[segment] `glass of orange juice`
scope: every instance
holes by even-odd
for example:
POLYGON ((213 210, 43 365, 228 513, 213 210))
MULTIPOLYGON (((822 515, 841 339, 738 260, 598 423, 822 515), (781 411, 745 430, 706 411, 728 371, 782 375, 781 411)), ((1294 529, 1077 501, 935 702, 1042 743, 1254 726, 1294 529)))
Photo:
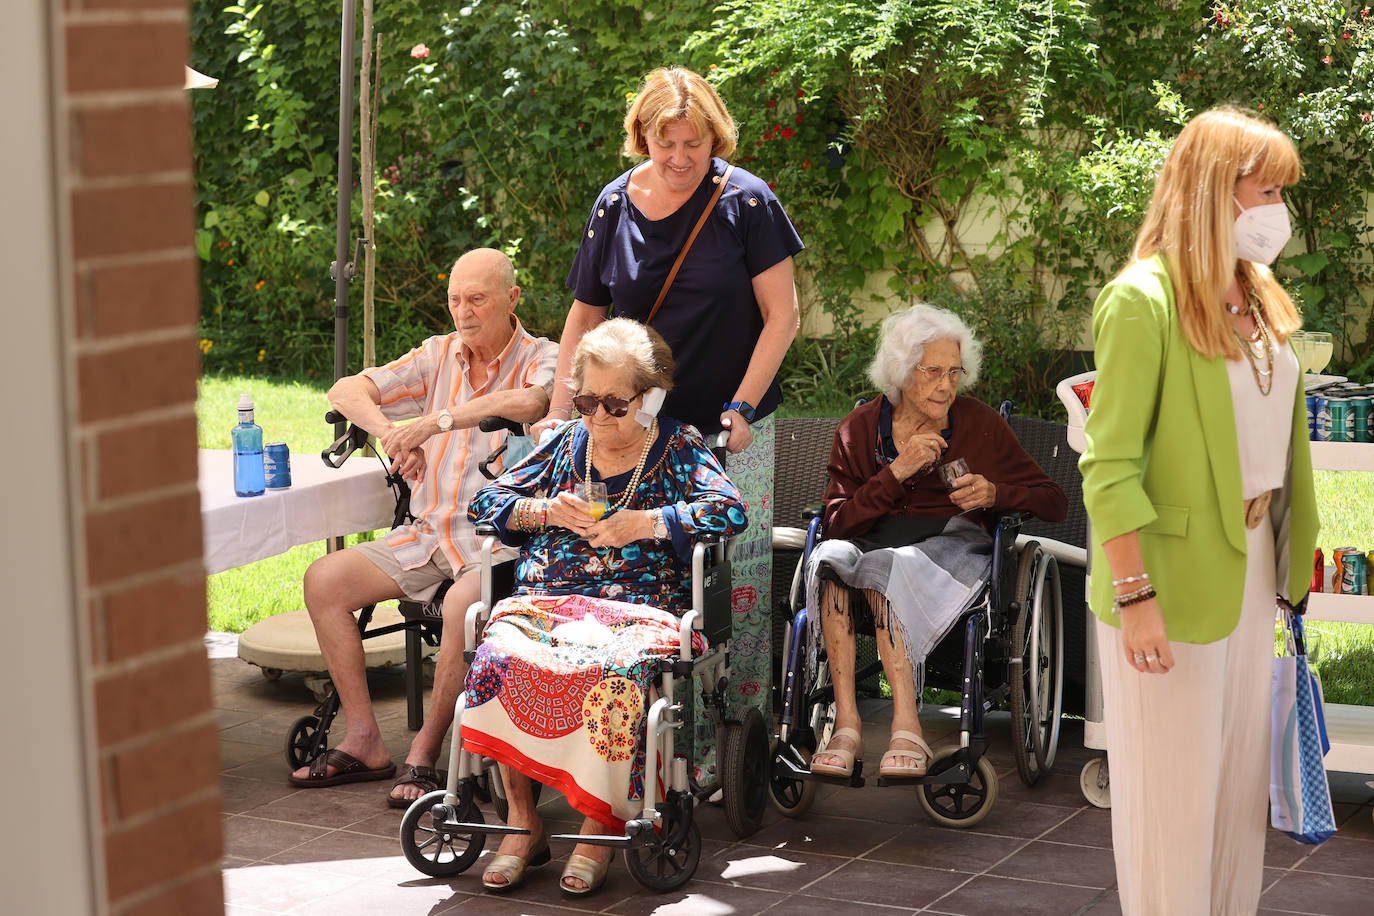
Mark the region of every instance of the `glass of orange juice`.
POLYGON ((588 511, 594 519, 599 521, 604 515, 607 509, 607 490, 604 482, 585 481, 581 486, 578 495, 588 503, 588 511))

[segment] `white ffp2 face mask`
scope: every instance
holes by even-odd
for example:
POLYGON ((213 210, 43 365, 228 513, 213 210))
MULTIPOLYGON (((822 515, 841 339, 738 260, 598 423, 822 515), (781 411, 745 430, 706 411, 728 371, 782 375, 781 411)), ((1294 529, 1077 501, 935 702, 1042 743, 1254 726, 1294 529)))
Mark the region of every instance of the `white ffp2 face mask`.
POLYGON ((1243 210, 1234 223, 1236 257, 1269 266, 1280 254, 1292 235, 1289 213, 1285 204, 1279 203, 1257 206, 1245 209, 1237 199, 1236 204, 1243 210))

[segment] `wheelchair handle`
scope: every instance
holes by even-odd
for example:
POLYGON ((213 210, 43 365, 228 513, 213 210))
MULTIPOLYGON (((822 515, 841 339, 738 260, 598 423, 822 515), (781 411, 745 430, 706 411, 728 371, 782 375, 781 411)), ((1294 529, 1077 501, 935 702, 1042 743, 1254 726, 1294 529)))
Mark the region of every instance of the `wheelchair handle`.
POLYGON ((479 430, 489 433, 507 431, 515 435, 526 436, 525 427, 522 422, 500 417, 493 416, 484 418, 479 422, 479 430))
MULTIPOLYGON (((336 469, 342 466, 343 462, 356 451, 367 444, 368 432, 357 425, 352 425, 329 446, 321 452, 321 458, 326 465, 336 469)), ((325 423, 337 426, 348 422, 346 417, 338 411, 332 409, 325 414, 325 423)))

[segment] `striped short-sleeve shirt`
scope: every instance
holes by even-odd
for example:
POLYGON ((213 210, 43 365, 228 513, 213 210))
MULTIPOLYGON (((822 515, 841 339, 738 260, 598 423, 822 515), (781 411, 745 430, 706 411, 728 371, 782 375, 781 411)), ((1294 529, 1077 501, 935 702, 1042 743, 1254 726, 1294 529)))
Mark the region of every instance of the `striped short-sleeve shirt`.
MULTIPOLYGON (((536 386, 552 392, 558 354, 557 343, 530 335, 515 318, 514 334, 502 352, 489 364, 485 381, 475 389, 469 380, 469 351, 462 343, 458 332, 432 337, 402 357, 383 366, 366 369, 362 374, 378 385, 381 411, 391 420, 411 419, 456 406, 484 394, 536 386)), ((482 433, 476 426, 433 435, 423 446, 427 463, 421 481, 412 484, 411 511, 416 521, 391 531, 386 538, 403 569, 417 568, 428 562, 435 549, 442 549, 456 571, 476 559, 477 546, 474 531, 466 516, 470 498, 485 484, 478 463, 500 444, 503 433, 482 433)), ((502 467, 498 460, 491 468, 499 473, 502 467)))

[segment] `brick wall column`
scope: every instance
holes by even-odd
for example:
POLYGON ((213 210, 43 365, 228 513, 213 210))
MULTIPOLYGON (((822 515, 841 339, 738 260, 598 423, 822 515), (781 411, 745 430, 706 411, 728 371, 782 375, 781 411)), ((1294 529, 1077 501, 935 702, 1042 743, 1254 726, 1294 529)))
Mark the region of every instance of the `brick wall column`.
MULTIPOLYGON (((194 251, 189 104, 182 86, 188 51, 188 0, 48 0, 53 80, 47 106, 54 149, 52 206, 57 227, 56 291, 50 302, 25 303, 26 308, 54 310, 58 329, 55 373, 65 400, 50 422, 63 450, 29 457, 63 463, 69 525, 70 605, 29 610, 70 616, 81 653, 72 685, 84 724, 82 746, 94 822, 69 825, 75 842, 94 836, 93 910, 118 916, 222 912, 218 746, 203 637, 206 624, 196 467, 197 267, 194 251)), ((41 770, 11 774, 46 792, 41 770)), ((47 382, 10 377, 10 395, 24 397, 23 385, 47 382)))

